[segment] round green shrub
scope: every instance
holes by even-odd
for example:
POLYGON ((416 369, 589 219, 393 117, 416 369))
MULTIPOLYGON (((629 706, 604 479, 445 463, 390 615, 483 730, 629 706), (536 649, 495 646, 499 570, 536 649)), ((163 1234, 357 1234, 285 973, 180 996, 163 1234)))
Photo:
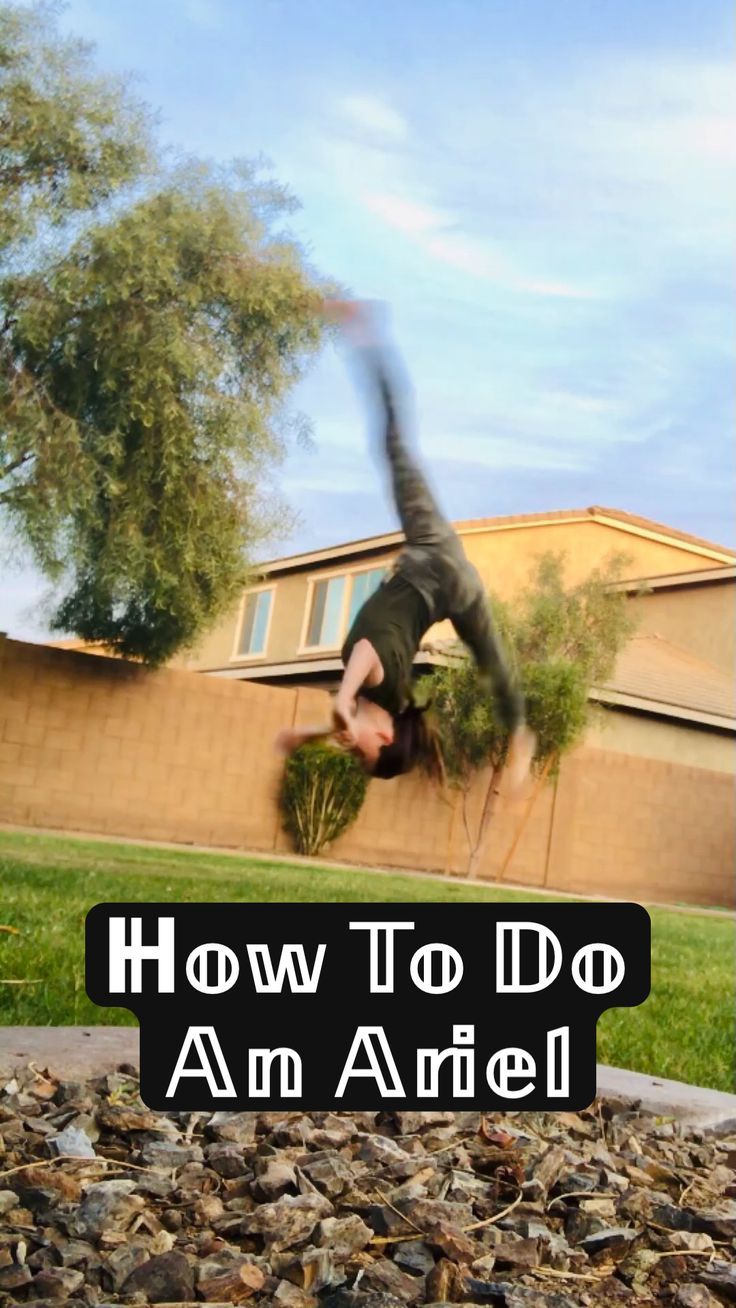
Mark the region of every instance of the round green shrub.
POLYGON ((298 852, 309 855, 317 854, 338 837, 356 818, 364 802, 368 779, 358 760, 352 755, 324 743, 311 743, 298 748, 287 760, 282 781, 281 804, 285 828, 293 838, 298 852))

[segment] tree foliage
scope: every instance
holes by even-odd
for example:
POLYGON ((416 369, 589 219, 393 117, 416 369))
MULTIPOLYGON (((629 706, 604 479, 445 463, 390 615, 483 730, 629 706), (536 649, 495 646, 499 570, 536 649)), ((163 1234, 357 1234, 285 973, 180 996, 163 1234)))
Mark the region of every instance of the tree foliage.
POLYGON ((269 481, 296 424, 285 416, 284 400, 321 340, 319 308, 325 288, 282 223, 296 205, 288 193, 247 163, 218 168, 193 160, 168 169, 152 147, 151 118, 119 84, 94 76, 87 47, 61 39, 49 8, 0 6, 0 503, 38 565, 60 590, 53 626, 115 647, 123 654, 159 663, 192 640, 230 605, 244 583, 252 548, 286 525, 285 508, 269 481))
MULTIPOLYGON (((539 559, 529 586, 511 605, 493 601, 494 615, 525 694, 527 721, 538 737, 534 766, 538 773, 555 766, 561 755, 580 740, 590 717, 590 689, 610 677, 617 656, 634 630, 631 608, 623 591, 614 587, 627 560, 622 556, 612 556, 577 585, 565 585, 565 555, 549 553, 539 559)), ((440 731, 449 783, 467 792, 477 771, 488 764, 495 770, 502 768, 508 744, 507 734, 487 693, 482 689, 473 662, 455 649, 455 657, 424 680, 422 695, 431 699, 440 731)))
POLYGON ((301 747, 287 759, 282 780, 281 803, 285 827, 292 836, 299 853, 310 855, 317 854, 338 837, 356 818, 363 804, 367 788, 367 775, 354 756, 322 743, 315 742, 301 747))

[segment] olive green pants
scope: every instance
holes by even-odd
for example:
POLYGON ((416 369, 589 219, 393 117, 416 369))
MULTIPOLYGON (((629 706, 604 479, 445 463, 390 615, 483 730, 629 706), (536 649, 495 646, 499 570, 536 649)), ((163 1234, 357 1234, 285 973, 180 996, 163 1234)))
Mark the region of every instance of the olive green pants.
POLYGON ((472 651, 481 675, 489 679, 490 687, 506 724, 511 730, 524 719, 523 697, 511 673, 503 645, 495 628, 485 588, 477 570, 467 559, 458 536, 440 509, 424 474, 403 433, 399 410, 399 384, 390 357, 383 351, 362 349, 361 358, 379 398, 382 454, 388 465, 394 501, 406 542, 395 567, 423 596, 428 606, 431 624, 449 618, 460 638, 472 651))

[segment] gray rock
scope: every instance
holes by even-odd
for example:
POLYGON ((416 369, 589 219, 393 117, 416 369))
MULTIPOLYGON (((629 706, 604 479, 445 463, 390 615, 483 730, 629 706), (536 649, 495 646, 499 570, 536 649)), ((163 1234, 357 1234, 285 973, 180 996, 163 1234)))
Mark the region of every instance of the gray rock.
POLYGON ((202 1163, 204 1158, 203 1150, 199 1145, 178 1143, 170 1140, 160 1140, 147 1143, 140 1150, 139 1156, 140 1160, 145 1166, 168 1171, 179 1169, 192 1162, 202 1163))
POLYGON ((397 1206, 407 1213, 413 1223, 421 1229, 426 1229, 429 1223, 444 1222, 461 1229, 473 1223, 475 1216, 472 1205, 432 1199, 419 1199, 406 1202, 404 1201, 397 1206))
POLYGON ((306 1243, 320 1220, 333 1215, 333 1206, 326 1197, 319 1195, 300 1195, 295 1197, 283 1196, 278 1202, 263 1205, 242 1218, 242 1228, 245 1233, 262 1235, 276 1251, 306 1243))
POLYGON ((320 1300, 321 1308, 405 1308, 404 1301, 396 1296, 385 1292, 367 1292, 343 1287, 324 1297, 320 1300))
POLYGON ((42 1270, 32 1279, 32 1290, 43 1297, 59 1300, 65 1300, 76 1292, 84 1284, 85 1276, 81 1270, 70 1268, 56 1267, 42 1270))
POLYGON ((0 1086, 0 1150, 11 1170, 0 1200, 0 1308, 18 1301, 30 1308, 54 1308, 64 1302, 97 1308, 105 1298, 129 1304, 193 1302, 192 1296, 218 1307, 250 1301, 257 1308, 414 1308, 414 1303, 499 1305, 503 1308, 595 1308, 623 1300, 665 1301, 674 1308, 707 1308, 736 1301, 729 1255, 736 1214, 736 1151, 732 1141, 679 1124, 673 1133, 636 1110, 569 1113, 362 1113, 156 1114, 141 1104, 136 1083, 122 1077, 80 1084, 71 1094, 46 1094, 57 1083, 19 1072, 8 1090, 0 1086), (90 1138, 100 1129, 111 1171, 108 1179, 99 1162, 51 1167, 48 1159, 76 1129, 90 1138), (560 1272, 591 1272, 595 1279, 567 1282, 537 1275, 537 1266, 560 1272), (504 1217, 499 1212, 515 1199, 520 1176, 524 1195, 504 1217), (690 1182, 685 1207, 678 1204, 683 1176, 690 1182))
POLYGON ((315 1130, 313 1119, 307 1115, 301 1115, 297 1117, 284 1118, 273 1125, 272 1130, 275 1143, 282 1146, 298 1146, 305 1147, 311 1140, 315 1130))
POLYGON ((729 1202, 724 1211, 709 1209, 698 1209, 687 1207, 680 1208, 670 1204, 660 1204, 653 1208, 652 1216, 657 1223, 670 1229, 700 1232, 710 1235, 713 1239, 725 1241, 736 1238, 736 1204, 729 1202))
POLYGON ((231 1143, 217 1143, 207 1146, 205 1151, 206 1165, 223 1178, 233 1179, 242 1176, 249 1170, 243 1154, 242 1147, 231 1143))
POLYGON ((255 1265, 267 1270, 269 1265, 265 1259, 255 1255, 244 1253, 234 1245, 224 1245, 213 1253, 201 1258, 197 1270, 198 1277, 202 1279, 209 1279, 216 1276, 221 1275, 246 1265, 255 1265))
POLYGON ((317 1190, 331 1198, 338 1196, 343 1193, 354 1180, 354 1174, 349 1162, 337 1153, 317 1155, 313 1160, 302 1165, 301 1170, 317 1190))
POLYGON ((373 1237, 373 1232, 356 1213, 340 1218, 328 1217, 320 1221, 313 1235, 313 1241, 319 1247, 330 1248, 337 1263, 345 1262, 356 1253, 367 1247, 373 1237))
POLYGON ((540 1263, 539 1244, 537 1238, 521 1238, 514 1241, 501 1243, 495 1246, 493 1252, 497 1264, 521 1268, 531 1268, 536 1266, 540 1263))
POLYGON ((152 1171, 144 1174, 137 1173, 135 1179, 135 1193, 155 1199, 162 1199, 168 1197, 177 1187, 176 1181, 172 1176, 159 1172, 152 1171))
POLYGON ((728 1302, 736 1302, 736 1265, 732 1262, 713 1259, 698 1277, 698 1281, 728 1302))
POLYGON ((281 1308, 316 1308, 317 1300, 302 1289, 286 1279, 281 1279, 273 1295, 273 1302, 281 1308))
POLYGON ((401 1243, 394 1246, 394 1261, 407 1272, 423 1275, 431 1271, 434 1266, 435 1260, 431 1250, 427 1244, 422 1241, 414 1241, 401 1243))
POLYGON ((472 1278, 467 1278, 466 1283, 466 1291, 468 1299, 473 1303, 490 1304, 505 1306, 507 1302, 507 1295, 513 1290, 513 1286, 510 1282, 494 1281, 472 1278))
POLYGON ((714 1242, 711 1236, 699 1231, 674 1231, 666 1238, 668 1246, 674 1250, 705 1252, 715 1252, 714 1242))
POLYGON ((342 1118, 334 1114, 326 1114, 319 1127, 312 1132, 310 1143, 317 1148, 323 1149, 338 1148, 348 1143, 357 1132, 358 1128, 355 1121, 349 1117, 342 1118))
POLYGON ((18 1289, 28 1284, 32 1278, 32 1273, 30 1267, 25 1263, 12 1262, 6 1266, 0 1268, 0 1289, 5 1290, 18 1289))
POLYGON ((101 1264, 101 1257, 88 1241, 71 1238, 59 1242, 56 1247, 57 1256, 60 1260, 62 1266, 68 1267, 83 1266, 87 1268, 95 1268, 101 1264))
POLYGON ((389 1164, 395 1162, 406 1162, 408 1157, 407 1152, 393 1139, 377 1135, 367 1135, 359 1134, 360 1146, 357 1157, 361 1160, 371 1164, 389 1164))
POLYGON ((72 1223, 74 1234, 96 1240, 106 1231, 126 1231, 135 1216, 145 1207, 143 1198, 132 1193, 136 1182, 127 1180, 110 1180, 89 1185, 72 1223))
POLYGON ((276 1200, 283 1194, 297 1189, 297 1179, 294 1165, 288 1162, 272 1158, 265 1161, 265 1165, 256 1171, 256 1178, 253 1184, 253 1190, 262 1199, 268 1201, 276 1200))
POLYGON ((361 1284, 361 1289, 386 1294, 404 1304, 412 1304, 424 1299, 424 1287, 423 1278, 409 1275, 395 1264, 387 1260, 381 1260, 373 1263, 364 1269, 364 1274, 361 1284))
POLYGON ((209 1139, 221 1142, 226 1142, 244 1145, 252 1143, 255 1137, 256 1122, 258 1115, 252 1112, 228 1112, 224 1111, 215 1113, 206 1124, 205 1132, 209 1139))
POLYGON ((273 1255, 273 1267, 275 1274, 285 1279, 298 1287, 316 1295, 323 1290, 336 1287, 345 1283, 347 1278, 341 1267, 337 1266, 332 1250, 328 1248, 310 1248, 298 1253, 281 1253, 273 1255))
POLYGON ((688 1283, 678 1286, 673 1302, 676 1308, 719 1308, 719 1301, 713 1295, 707 1287, 701 1284, 688 1283))
POLYGON ((140 1266, 150 1258, 150 1252, 143 1242, 133 1239, 113 1250, 106 1256, 104 1265, 112 1280, 112 1287, 115 1291, 119 1291, 129 1276, 140 1266))
POLYGON ((576 1194, 584 1192, 593 1191, 597 1188, 597 1178, 595 1174, 575 1171, 569 1171, 564 1176, 559 1178, 552 1188, 555 1194, 561 1196, 568 1194, 576 1194))
POLYGON ((46 1146, 51 1156, 72 1156, 94 1158, 96 1153, 87 1133, 78 1126, 68 1125, 62 1131, 47 1138, 46 1146))
POLYGON ((420 1132, 424 1132, 433 1127, 453 1125, 455 1116, 452 1112, 430 1111, 397 1111, 393 1115, 401 1135, 411 1135, 420 1132))
POLYGON ((194 1275, 188 1259, 183 1253, 175 1250, 150 1258, 134 1270, 123 1284, 121 1292, 127 1296, 139 1291, 143 1294, 147 1303, 155 1304, 160 1303, 191 1302, 195 1300, 194 1275))
POLYGON ((590 1255, 596 1254, 604 1250, 623 1247, 635 1239, 639 1233, 636 1229, 619 1227, 615 1228, 608 1227, 587 1236, 580 1242, 583 1250, 590 1255))

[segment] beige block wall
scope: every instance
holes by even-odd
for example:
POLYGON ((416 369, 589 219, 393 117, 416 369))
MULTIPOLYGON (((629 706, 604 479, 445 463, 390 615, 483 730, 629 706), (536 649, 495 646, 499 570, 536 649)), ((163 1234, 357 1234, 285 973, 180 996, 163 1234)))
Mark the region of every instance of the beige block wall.
POLYGON ((734 792, 733 777, 675 764, 585 748, 567 759, 560 781, 548 871, 548 885, 582 894, 597 885, 600 892, 633 899, 642 898, 642 885, 652 900, 704 904, 734 904, 734 792))
MULTIPOLYGON (((152 671, 116 660, 0 639, 0 822, 268 851, 288 851, 277 808, 280 767, 271 747, 275 733, 285 724, 322 719, 329 702, 325 692, 274 688, 169 670, 152 671)), ((707 904, 734 903, 734 819, 733 750, 701 756, 700 733, 650 721, 636 728, 626 714, 612 714, 605 748, 595 736, 563 762, 558 781, 540 789, 510 863, 507 856, 518 833, 521 810, 499 803, 476 869, 483 878, 585 893, 707 904)), ((385 783, 373 782, 359 820, 328 853, 348 861, 466 874, 468 844, 458 795, 442 796, 415 775, 385 783)), ((468 801, 468 825, 475 834, 489 780, 480 775, 468 801)))
POLYGON ((280 768, 270 745, 278 729, 293 719, 299 691, 265 692, 259 687, 168 670, 152 671, 120 661, 2 640, 0 644, 0 817, 15 823, 272 850, 277 824, 275 800, 280 768))

